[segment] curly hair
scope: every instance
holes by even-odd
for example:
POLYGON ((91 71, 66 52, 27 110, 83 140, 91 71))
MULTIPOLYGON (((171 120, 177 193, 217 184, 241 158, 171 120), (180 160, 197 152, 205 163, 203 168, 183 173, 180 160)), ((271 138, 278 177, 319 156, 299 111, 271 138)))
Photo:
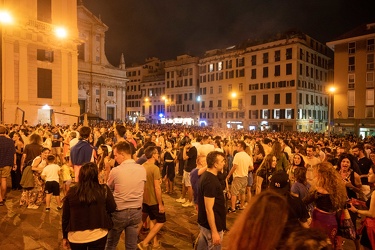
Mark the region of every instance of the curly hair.
POLYGON ((315 182, 316 187, 320 187, 324 189, 329 193, 330 199, 335 210, 343 208, 346 202, 347 198, 346 188, 344 182, 339 174, 334 168, 331 163, 327 162, 323 162, 315 165, 312 167, 316 178, 316 184, 315 182))

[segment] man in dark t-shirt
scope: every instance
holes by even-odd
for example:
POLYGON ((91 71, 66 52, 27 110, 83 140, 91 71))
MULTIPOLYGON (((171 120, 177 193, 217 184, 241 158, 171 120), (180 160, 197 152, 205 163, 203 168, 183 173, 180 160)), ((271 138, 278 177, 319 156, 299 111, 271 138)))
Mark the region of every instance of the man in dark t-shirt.
POLYGON ((226 213, 225 200, 223 190, 217 175, 222 171, 225 165, 225 155, 222 153, 217 151, 213 151, 208 154, 206 159, 207 163, 207 171, 203 173, 199 180, 198 189, 198 222, 200 230, 200 237, 198 241, 198 249, 211 249, 215 246, 215 249, 221 249, 221 245, 223 237, 223 233, 226 223, 226 213))

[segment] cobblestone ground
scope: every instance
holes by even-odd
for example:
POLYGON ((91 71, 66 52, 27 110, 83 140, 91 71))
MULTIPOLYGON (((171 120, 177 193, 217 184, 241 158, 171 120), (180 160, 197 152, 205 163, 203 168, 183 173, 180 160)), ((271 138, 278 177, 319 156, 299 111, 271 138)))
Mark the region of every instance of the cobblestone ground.
MULTIPOLYGON (((35 210, 19 206, 19 202, 21 191, 9 191, 6 201, 4 206, 0 206, 0 250, 41 250, 46 249, 50 250, 63 249, 61 246, 62 241, 61 224, 61 212, 56 209, 57 206, 52 198, 51 211, 46 213, 44 204, 35 210)), ((161 249, 179 249, 184 250, 192 249, 192 243, 198 234, 197 219, 197 213, 193 207, 184 208, 174 200, 178 198, 182 186, 179 183, 181 178, 176 177, 176 192, 171 195, 167 195, 163 194, 166 210, 167 221, 158 236, 161 242, 161 249)), ((227 215, 227 223, 229 230, 239 213, 235 213, 227 215)), ((354 245, 351 241, 347 241, 344 246, 345 250, 355 249, 354 245)), ((117 249, 124 250, 124 242, 122 237, 117 249)), ((224 235, 224 246, 228 242, 228 238, 224 235)), ((147 232, 143 232, 140 238, 145 238, 147 232)), ((226 247, 225 250, 230 250, 230 247, 226 247)))

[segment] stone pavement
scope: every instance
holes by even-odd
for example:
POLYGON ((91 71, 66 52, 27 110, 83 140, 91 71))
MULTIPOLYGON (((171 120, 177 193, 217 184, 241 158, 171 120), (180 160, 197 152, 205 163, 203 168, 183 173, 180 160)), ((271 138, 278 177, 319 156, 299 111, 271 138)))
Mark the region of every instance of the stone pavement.
MULTIPOLYGON (((23 249, 27 250, 58 249, 62 249, 61 216, 62 212, 56 209, 57 205, 52 197, 51 212, 45 212, 44 205, 35 210, 19 206, 19 202, 21 191, 12 191, 7 194, 7 198, 4 206, 0 206, 0 249, 4 250, 18 250, 23 249)), ((166 209, 167 222, 159 233, 159 237, 162 247, 159 249, 179 249, 183 250, 192 249, 192 243, 199 231, 197 225, 197 213, 194 207, 183 208, 180 203, 175 201, 179 196, 181 188, 181 177, 177 177, 176 180, 175 194, 170 195, 162 194, 166 209)), ((228 214, 228 228, 232 225, 238 214, 228 214)), ((117 249, 121 250, 124 249, 123 236, 117 249)), ((141 239, 145 237, 146 233, 141 235, 141 239)))
MULTIPOLYGON (((4 206, 0 206, 0 250, 45 250, 55 250, 62 249, 61 216, 62 212, 56 209, 57 206, 52 199, 50 212, 45 212, 44 205, 35 210, 19 206, 19 202, 21 191, 10 191, 7 196, 7 199, 4 206)), ((162 246, 160 249, 171 249, 185 250, 192 249, 192 243, 198 234, 197 219, 197 213, 193 207, 185 208, 175 201, 179 196, 181 188, 181 177, 176 177, 176 194, 169 195, 163 194, 163 198, 166 210, 167 221, 158 235, 162 246)), ((239 213, 227 214, 227 225, 229 230, 239 213)), ((343 250, 350 250, 355 249, 353 242, 347 239, 343 250)), ((122 236, 117 248, 117 250, 125 250, 122 236)), ((224 245, 229 239, 224 236, 224 245)), ((145 233, 140 236, 142 240, 146 235, 145 233)), ((230 250, 230 247, 228 247, 223 250, 230 250)))

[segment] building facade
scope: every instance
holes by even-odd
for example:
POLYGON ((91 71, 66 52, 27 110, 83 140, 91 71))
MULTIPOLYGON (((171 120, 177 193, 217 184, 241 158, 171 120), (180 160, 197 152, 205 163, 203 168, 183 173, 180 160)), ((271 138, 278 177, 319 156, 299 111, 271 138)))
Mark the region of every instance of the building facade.
POLYGON ((146 59, 144 64, 132 66, 127 69, 127 74, 129 81, 127 84, 127 96, 126 94, 127 101, 127 105, 126 109, 127 119, 133 122, 137 121, 155 123, 161 123, 161 119, 164 117, 165 103, 163 97, 165 93, 164 62, 161 62, 159 58, 152 57, 146 59))
POLYGON ((128 80, 126 76, 124 55, 119 56, 119 67, 117 68, 111 65, 108 61, 105 54, 105 32, 109 29, 102 21, 91 13, 83 4, 79 4, 77 8, 79 37, 81 42, 78 48, 78 101, 80 110, 79 114, 88 113, 94 114, 99 117, 109 121, 120 120, 125 120, 126 116, 126 84, 128 80))
POLYGON ((340 134, 355 134, 364 136, 375 135, 374 102, 374 71, 375 23, 360 26, 342 35, 336 39, 327 43, 334 51, 334 79, 335 93, 333 93, 334 107, 333 116, 334 114, 334 132, 340 134))
POLYGON ((200 124, 205 124, 216 127, 243 128, 253 130, 259 130, 270 129, 276 131, 309 131, 322 132, 327 129, 328 113, 328 98, 326 87, 329 80, 328 67, 330 58, 328 47, 301 32, 290 32, 280 35, 271 41, 265 42, 248 42, 238 46, 233 46, 226 49, 209 51, 199 60, 200 90, 200 124))
MULTIPOLYGON (((77 0, 3 0, 2 8, 8 12, 13 21, 7 24, 1 23, 1 100, 1 123, 21 123, 25 118, 30 124, 47 123, 51 122, 51 110, 63 113, 79 114, 77 76, 77 47, 79 43, 77 23, 77 0)), ((78 121, 75 117, 68 116, 56 117, 56 123, 70 123, 78 121)))
POLYGON ((199 73, 198 68, 199 58, 187 55, 180 55, 174 60, 165 61, 165 78, 166 84, 164 101, 166 106, 165 119, 162 123, 171 123, 185 125, 199 125, 199 73))

